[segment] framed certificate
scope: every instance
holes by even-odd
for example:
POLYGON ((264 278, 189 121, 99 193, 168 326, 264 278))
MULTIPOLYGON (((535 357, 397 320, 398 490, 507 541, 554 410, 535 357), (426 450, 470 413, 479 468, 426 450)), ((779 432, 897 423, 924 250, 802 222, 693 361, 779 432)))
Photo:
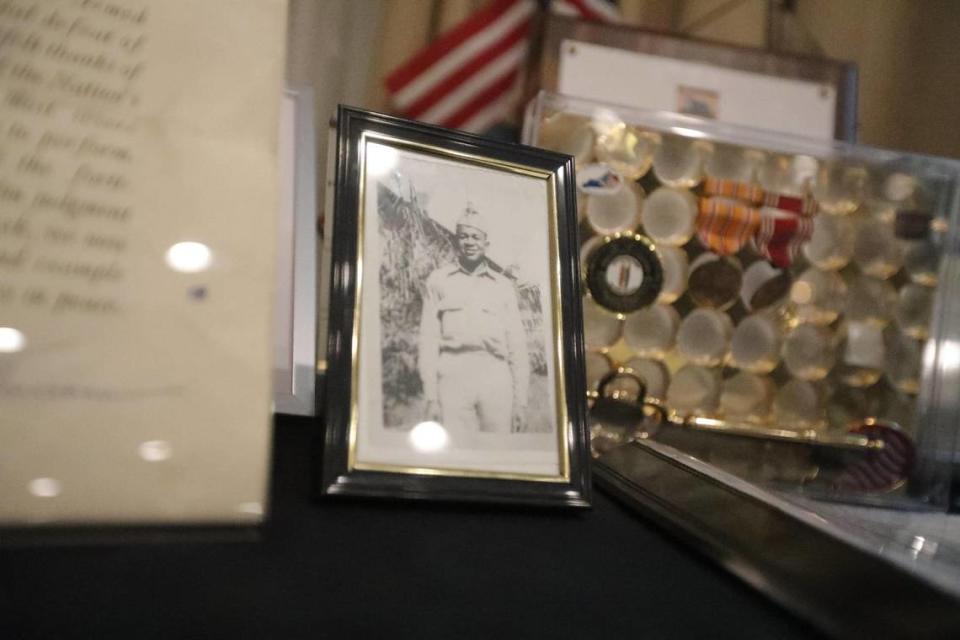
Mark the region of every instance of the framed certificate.
POLYGON ((570 157, 343 107, 338 111, 338 144, 322 480, 323 493, 582 506, 589 505, 589 483, 573 182, 573 161, 570 157))
POLYGON ((0 543, 6 544, 14 530, 27 537, 61 528, 257 525, 267 518, 271 437, 271 315, 276 283, 277 139, 282 87, 286 1, 248 3, 147 0, 138 3, 60 2, 0 4, 0 28, 5 42, 0 69, 5 94, 17 97, 0 103, 0 121, 18 133, 5 139, 0 159, 0 467, 0 543), (10 74, 7 44, 30 41, 44 46, 13 46, 16 63, 31 74, 10 74), (70 23, 84 33, 66 32, 70 23))

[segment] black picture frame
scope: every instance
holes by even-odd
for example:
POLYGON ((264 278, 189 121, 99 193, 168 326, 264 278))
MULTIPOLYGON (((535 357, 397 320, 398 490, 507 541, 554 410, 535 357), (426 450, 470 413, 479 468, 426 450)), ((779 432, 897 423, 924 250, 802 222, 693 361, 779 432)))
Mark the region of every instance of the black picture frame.
MULTIPOLYGON (((323 432, 318 491, 325 496, 342 495, 588 508, 591 494, 589 441, 584 390, 584 358, 575 201, 574 160, 568 156, 531 147, 482 138, 477 136, 341 105, 337 114, 336 185, 330 279, 330 306, 326 380, 320 421, 323 432), (552 355, 553 408, 548 412, 556 419, 552 434, 557 444, 557 474, 531 473, 473 468, 455 468, 441 462, 432 467, 419 464, 396 464, 364 461, 357 451, 372 411, 360 415, 363 398, 385 397, 382 368, 376 392, 365 392, 359 381, 364 366, 357 352, 365 342, 362 325, 364 295, 377 295, 377 305, 382 305, 381 276, 364 267, 364 211, 367 206, 365 153, 370 141, 452 166, 478 167, 545 180, 549 244, 545 256, 550 283, 541 308, 551 311, 553 330, 544 342, 544 361, 552 355), (378 277, 375 285, 365 278, 378 277)), ((490 465, 496 466, 499 452, 490 452, 490 465)), ((377 208, 377 225, 384 225, 382 212, 377 208)), ((378 182, 378 199, 383 191, 378 182)))

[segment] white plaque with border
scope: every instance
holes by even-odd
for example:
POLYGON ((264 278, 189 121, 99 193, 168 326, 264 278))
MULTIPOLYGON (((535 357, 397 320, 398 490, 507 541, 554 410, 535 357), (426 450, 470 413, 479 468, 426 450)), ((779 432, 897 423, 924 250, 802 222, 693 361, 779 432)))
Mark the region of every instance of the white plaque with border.
POLYGON ((286 8, 284 0, 86 0, 12 0, 0 3, 0 499, 0 527, 55 525, 247 524, 262 521, 266 509, 271 436, 271 358, 278 199, 277 126, 283 84, 286 8))

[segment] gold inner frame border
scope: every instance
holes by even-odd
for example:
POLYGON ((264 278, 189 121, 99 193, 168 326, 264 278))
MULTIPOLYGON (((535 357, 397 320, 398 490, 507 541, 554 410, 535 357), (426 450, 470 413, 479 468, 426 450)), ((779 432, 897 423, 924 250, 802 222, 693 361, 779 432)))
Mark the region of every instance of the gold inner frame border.
POLYGON ((351 341, 351 380, 347 471, 369 471, 417 475, 533 481, 538 482, 570 482, 570 450, 574 431, 567 411, 563 340, 564 328, 561 303, 561 268, 559 258, 559 238, 557 226, 557 186, 554 172, 507 161, 400 138, 372 131, 362 131, 358 142, 359 184, 358 190, 356 283, 351 341), (560 473, 556 475, 530 474, 444 467, 426 467, 363 462, 357 459, 357 441, 359 430, 359 361, 362 293, 363 289, 366 193, 366 146, 371 141, 440 158, 460 160, 464 164, 496 169, 545 180, 548 192, 551 290, 550 306, 553 319, 554 334, 552 338, 555 373, 557 432, 557 441, 560 463, 560 473))

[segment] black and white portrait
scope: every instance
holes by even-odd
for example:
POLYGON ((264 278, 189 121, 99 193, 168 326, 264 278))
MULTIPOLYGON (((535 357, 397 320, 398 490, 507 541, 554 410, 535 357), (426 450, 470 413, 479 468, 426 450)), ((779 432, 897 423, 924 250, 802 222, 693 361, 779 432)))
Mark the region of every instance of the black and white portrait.
POLYGON ((546 180, 518 172, 367 142, 364 186, 360 369, 360 410, 366 427, 357 440, 358 461, 390 465, 416 465, 448 469, 533 474, 556 474, 561 466, 561 440, 558 436, 558 391, 553 300, 550 187, 546 180))

